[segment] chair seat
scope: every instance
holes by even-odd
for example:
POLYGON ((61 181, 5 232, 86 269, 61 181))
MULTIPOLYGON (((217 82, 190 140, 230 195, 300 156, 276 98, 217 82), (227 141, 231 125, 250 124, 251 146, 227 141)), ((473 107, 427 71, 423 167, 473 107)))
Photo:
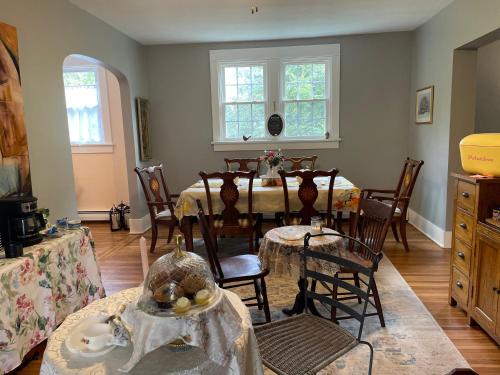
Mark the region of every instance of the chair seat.
POLYGON ((170 209, 169 210, 168 208, 162 211, 161 211, 155 215, 155 218, 158 219, 168 219, 172 217, 172 215, 170 209))
POLYGON ((267 271, 261 269, 261 263, 257 255, 245 254, 246 255, 241 255, 224 258, 220 258, 220 263, 224 276, 224 280, 228 282, 228 279, 239 278, 245 277, 250 278, 253 276, 260 276, 267 271))
POLYGON ((358 344, 357 339, 348 331, 336 324, 328 320, 307 314, 303 314, 282 320, 254 327, 255 334, 258 342, 260 354, 265 365, 279 374, 297 375, 314 374, 353 348, 358 344))
POLYGON ((358 264, 367 268, 371 268, 373 266, 373 262, 372 261, 361 256, 357 254, 346 249, 341 249, 339 250, 340 256, 341 257, 348 260, 358 264))

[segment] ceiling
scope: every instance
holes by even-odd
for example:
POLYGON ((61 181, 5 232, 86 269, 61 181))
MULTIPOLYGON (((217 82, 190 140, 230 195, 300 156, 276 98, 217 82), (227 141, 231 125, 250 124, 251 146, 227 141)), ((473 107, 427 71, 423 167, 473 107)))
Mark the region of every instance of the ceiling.
POLYGON ((454 0, 254 0, 68 0, 76 5, 92 14, 143 44, 165 44, 257 40, 281 39, 369 33, 412 30, 421 25, 454 0), (253 6, 258 6, 258 12, 252 15, 251 10, 253 6))

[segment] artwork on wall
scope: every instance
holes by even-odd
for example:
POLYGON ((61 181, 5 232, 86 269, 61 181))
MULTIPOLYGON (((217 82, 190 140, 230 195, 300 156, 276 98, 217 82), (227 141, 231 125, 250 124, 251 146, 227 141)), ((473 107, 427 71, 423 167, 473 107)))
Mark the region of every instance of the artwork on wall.
POLYGON ((415 122, 418 124, 432 124, 433 120, 434 91, 434 86, 429 86, 416 91, 416 105, 415 122))
POLYGON ((139 148, 140 158, 141 161, 149 161, 152 157, 152 152, 150 140, 150 105, 148 100, 143 98, 137 97, 136 100, 137 124, 138 128, 139 148))
POLYGON ((27 136, 24 115, 19 64, 19 58, 17 36, 17 32, 15 27, 0 22, 0 198, 15 195, 31 195, 31 184, 27 136))

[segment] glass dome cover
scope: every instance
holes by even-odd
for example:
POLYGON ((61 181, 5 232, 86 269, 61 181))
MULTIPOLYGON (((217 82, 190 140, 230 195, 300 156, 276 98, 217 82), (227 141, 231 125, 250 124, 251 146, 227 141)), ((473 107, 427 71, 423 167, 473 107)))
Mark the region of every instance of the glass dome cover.
POLYGON ((160 257, 150 266, 148 273, 144 282, 143 291, 138 301, 138 307, 148 314, 160 316, 176 316, 203 309, 213 301, 218 290, 209 267, 204 259, 197 254, 181 250, 182 236, 178 235, 176 239, 176 250, 160 257))

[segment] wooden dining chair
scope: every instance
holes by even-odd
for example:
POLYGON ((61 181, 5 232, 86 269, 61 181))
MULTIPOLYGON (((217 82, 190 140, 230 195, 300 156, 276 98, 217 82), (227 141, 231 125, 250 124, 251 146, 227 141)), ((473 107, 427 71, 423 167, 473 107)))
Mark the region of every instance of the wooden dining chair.
POLYGON ((154 252, 158 235, 158 225, 160 222, 168 225, 169 229, 167 243, 171 242, 175 227, 179 225, 179 221, 174 213, 175 204, 173 199, 178 198, 179 194, 170 194, 169 190, 166 183, 163 171, 163 166, 161 165, 141 168, 137 167, 134 170, 138 176, 142 187, 149 210, 151 220, 152 232, 152 238, 150 248, 150 252, 154 252))
POLYGON ((396 241, 399 242, 399 238, 397 228, 398 225, 404 247, 406 251, 409 251, 406 229, 408 220, 407 219, 407 212, 414 187, 420 170, 424 163, 424 160, 415 160, 408 158, 405 161, 401 175, 397 186, 395 190, 373 189, 365 189, 368 193, 370 198, 376 199, 380 201, 392 204, 391 202, 398 201, 397 206, 391 222, 391 228, 396 241))
POLYGON ((226 158, 223 160, 225 160, 227 171, 247 171, 256 170, 256 176, 258 177, 260 176, 261 158, 236 158, 232 159, 226 158))
MULTIPOLYGON (((397 205, 397 200, 390 205, 368 197, 368 192, 363 190, 361 193, 360 200, 354 224, 355 231, 355 237, 368 248, 375 256, 382 255, 383 245, 395 210, 397 205)), ((378 316, 382 327, 385 327, 385 321, 383 311, 375 278, 374 277, 370 286, 371 292, 370 296, 373 300, 370 299, 369 303, 375 308, 376 312, 369 313, 365 316, 378 316)), ((359 275, 357 270, 343 267, 336 276, 344 281, 353 281, 355 286, 359 287, 361 283, 366 283, 359 275)), ((368 257, 352 250, 352 243, 348 242, 340 255, 360 264, 365 264, 368 257)), ((359 298, 348 291, 339 293, 337 288, 333 288, 333 297, 339 301, 353 299, 357 298, 359 303, 362 302, 359 298)), ((336 317, 336 312, 333 308, 331 316, 333 321, 350 318, 350 316, 336 317)))
POLYGON ((303 225, 310 225, 312 216, 321 216, 325 222, 327 228, 333 228, 334 222, 332 214, 334 180, 339 171, 336 169, 332 169, 328 171, 316 170, 312 171, 308 170, 287 172, 283 170, 279 172, 282 182, 284 194, 285 211, 284 214, 284 225, 298 224, 303 225), (328 193, 326 207, 314 207, 319 194, 318 187, 313 179, 317 177, 329 177, 328 186, 328 193), (300 181, 297 193, 302 207, 297 211, 292 212, 290 205, 289 188, 287 180, 290 177, 296 178, 300 181))
POLYGON ((283 163, 285 167, 285 169, 290 169, 288 170, 295 171, 305 169, 314 170, 315 168, 315 163, 318 157, 315 155, 311 156, 297 157, 284 157, 284 159, 283 163))
POLYGON ((228 289, 248 285, 254 285, 255 293, 255 297, 251 297, 242 299, 244 302, 256 300, 256 303, 246 303, 248 307, 257 306, 259 310, 264 310, 267 323, 271 321, 265 278, 269 273, 269 269, 262 269, 260 260, 257 255, 252 254, 248 254, 219 258, 212 229, 203 209, 201 201, 197 200, 200 230, 203 237, 211 270, 217 284, 222 288, 228 289))
POLYGON ((243 236, 248 238, 249 249, 250 253, 254 253, 254 249, 258 246, 258 239, 261 235, 261 221, 258 216, 253 213, 253 203, 252 199, 253 183, 256 172, 253 170, 248 172, 239 171, 217 172, 208 174, 204 172, 199 173, 203 181, 207 197, 209 225, 213 233, 217 236, 243 236), (224 206, 220 214, 214 212, 214 204, 212 197, 209 179, 222 179, 219 196, 224 206), (248 179, 247 190, 247 194, 246 205, 247 209, 245 213, 240 212, 236 206, 240 198, 240 192, 235 179, 248 179))

